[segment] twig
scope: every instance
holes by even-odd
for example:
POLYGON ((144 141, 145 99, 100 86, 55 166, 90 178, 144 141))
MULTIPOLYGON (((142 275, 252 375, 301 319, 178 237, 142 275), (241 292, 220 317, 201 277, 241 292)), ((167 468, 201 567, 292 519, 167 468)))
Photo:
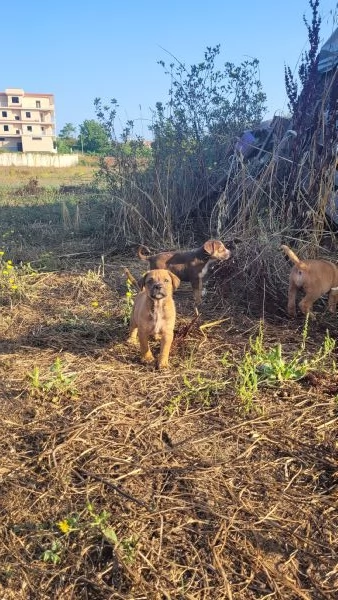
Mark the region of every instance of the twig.
POLYGON ((116 485, 104 478, 94 473, 89 472, 83 469, 78 469, 73 472, 79 475, 79 473, 103 483, 117 492, 122 496, 127 499, 145 508, 150 512, 153 512, 152 508, 144 502, 133 496, 127 492, 123 491, 120 487, 116 485))

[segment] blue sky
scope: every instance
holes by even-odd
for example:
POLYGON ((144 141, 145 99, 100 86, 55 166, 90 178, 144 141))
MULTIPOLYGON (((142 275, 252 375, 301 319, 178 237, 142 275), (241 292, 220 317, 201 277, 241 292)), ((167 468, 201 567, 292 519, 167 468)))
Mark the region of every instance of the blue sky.
MULTIPOLYGON (((4 2, 1 11, 1 40, 2 54, 0 80, 0 90, 11 87, 18 87, 33 93, 55 93, 57 132, 68 122, 77 126, 87 119, 96 118, 93 103, 95 96, 106 102, 115 97, 119 104, 119 118, 122 125, 129 119, 134 119, 139 133, 149 138, 148 127, 151 111, 157 101, 167 102, 170 81, 157 61, 170 62, 169 52, 187 65, 202 62, 205 48, 221 43, 221 61, 238 64, 250 57, 259 59, 260 74, 268 105, 267 119, 275 113, 288 112, 284 84, 284 63, 295 69, 302 52, 308 48, 306 27, 303 22, 303 14, 311 21, 311 12, 308 0, 285 0, 278 2, 267 0, 164 0, 98 0, 91 2, 58 0, 47 4, 41 0, 24 1, 18 0, 14 3, 4 2)), ((322 17, 321 38, 323 44, 337 25, 337 2, 330 0, 320 0, 320 13, 322 17)))

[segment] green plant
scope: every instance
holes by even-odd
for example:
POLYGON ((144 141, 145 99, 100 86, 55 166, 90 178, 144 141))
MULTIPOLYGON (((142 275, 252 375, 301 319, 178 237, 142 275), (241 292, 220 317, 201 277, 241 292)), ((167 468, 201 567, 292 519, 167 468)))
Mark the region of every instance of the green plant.
POLYGON ((132 564, 135 558, 137 542, 138 542, 137 538, 134 536, 127 538, 118 539, 115 529, 110 526, 109 522, 111 515, 108 511, 104 510, 98 513, 95 511, 92 503, 87 503, 87 510, 91 519, 91 526, 99 529, 105 540, 114 546, 116 550, 122 549, 122 554, 123 558, 127 563, 132 564))
POLYGON ((56 565, 61 561, 61 557, 62 547, 61 543, 57 540, 53 540, 51 544, 51 547, 43 551, 41 557, 44 562, 50 562, 56 565))
POLYGON ((254 398, 260 385, 272 385, 281 384, 287 381, 301 379, 308 373, 316 369, 320 363, 322 366, 325 361, 332 353, 335 347, 335 340, 330 337, 327 330, 323 343, 317 351, 308 358, 305 353, 308 334, 309 318, 307 317, 304 324, 300 347, 289 357, 284 356, 281 342, 272 348, 264 349, 264 328, 261 320, 258 334, 254 340, 250 336, 249 343, 249 350, 245 352, 242 362, 238 366, 237 388, 239 396, 243 404, 245 412, 249 412, 253 407, 254 398))
POLYGON ((118 105, 116 99, 112 99, 108 105, 104 105, 99 97, 94 102, 97 116, 110 140, 110 161, 101 161, 100 174, 112 197, 111 225, 116 230, 115 243, 123 232, 124 241, 150 239, 157 244, 165 242, 171 245, 178 240, 191 235, 186 220, 196 201, 196 189, 199 197, 203 197, 225 172, 225 159, 236 135, 260 122, 264 113, 265 97, 259 75, 259 62, 255 59, 244 61, 238 66, 226 61, 219 69, 220 45, 205 49, 203 60, 196 64, 189 66, 174 58, 168 67, 162 60, 160 64, 170 78, 169 98, 166 103, 158 102, 154 110, 151 130, 154 137, 150 152, 145 150, 146 146, 144 140, 134 134, 132 121, 128 121, 118 142, 115 127, 118 105))
POLYGON ((105 129, 102 124, 92 119, 90 120, 85 120, 79 127, 80 132, 78 140, 78 144, 82 151, 100 154, 109 153, 110 147, 109 138, 105 129))
POLYGON ((129 538, 125 538, 120 541, 120 545, 123 550, 123 557, 126 563, 131 564, 133 563, 135 559, 137 543, 138 541, 136 537, 132 536, 129 538))
MULTIPOLYGON (((320 41, 320 34, 321 18, 319 14, 319 0, 309 0, 309 4, 312 11, 312 20, 310 25, 304 15, 303 20, 307 28, 310 47, 309 51, 303 52, 298 70, 299 77, 306 100, 308 101, 311 94, 315 88, 315 81, 318 77, 317 67, 318 63, 318 52, 320 41)), ((289 108, 294 115, 298 111, 301 95, 298 91, 298 83, 293 74, 289 66, 285 66, 284 73, 285 87, 289 102, 288 104, 289 108)))
POLYGON ((221 390, 225 388, 229 381, 225 380, 221 380, 217 378, 213 379, 208 379, 204 377, 199 373, 194 379, 189 379, 185 374, 183 377, 183 381, 185 388, 181 393, 171 398, 165 409, 167 413, 171 416, 176 413, 178 413, 183 402, 185 410, 186 408, 187 410, 192 402, 200 404, 201 406, 208 407, 221 390))
POLYGON ((242 361, 238 366, 237 390, 244 407, 246 413, 250 411, 253 405, 253 401, 258 389, 259 380, 256 365, 255 357, 250 350, 245 353, 242 361))
POLYGON ((123 306, 123 319, 124 325, 129 325, 134 303, 134 298, 137 292, 134 290, 133 283, 129 277, 127 277, 126 282, 126 289, 123 306))
POLYGON ((41 389, 43 387, 40 380, 40 371, 39 367, 35 366, 34 365, 32 372, 28 373, 27 376, 30 383, 31 391, 33 394, 37 391, 41 389))
POLYGON ((109 542, 114 545, 118 542, 117 536, 115 530, 109 525, 110 513, 104 510, 99 513, 96 512, 92 503, 87 503, 87 510, 92 520, 91 525, 98 528, 101 532, 105 539, 109 542))
POLYGON ((28 291, 28 287, 27 283, 28 279, 37 274, 31 267, 30 263, 22 263, 19 265, 14 265, 12 259, 5 259, 5 251, 0 249, 0 303, 13 303, 18 300, 28 291))
POLYGON ((4 260, 5 251, 0 251, 0 292, 3 301, 7 297, 11 299, 20 294, 19 287, 19 280, 17 270, 13 265, 12 260, 4 260))
POLYGON ((77 390, 74 384, 74 380, 76 376, 74 373, 64 374, 64 366, 60 358, 58 356, 50 367, 50 375, 41 379, 41 376, 39 367, 35 366, 31 372, 26 375, 29 381, 29 390, 31 395, 50 395, 52 402, 58 402, 62 396, 76 398, 78 394, 77 390))

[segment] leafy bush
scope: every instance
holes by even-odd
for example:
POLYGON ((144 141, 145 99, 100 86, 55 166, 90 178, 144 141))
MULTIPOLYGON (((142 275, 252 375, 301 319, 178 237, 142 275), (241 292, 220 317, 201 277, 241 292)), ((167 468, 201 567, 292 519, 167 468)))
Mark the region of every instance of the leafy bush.
POLYGON ((116 134, 115 123, 118 105, 116 99, 112 99, 109 105, 103 105, 101 99, 96 98, 94 103, 98 119, 110 141, 109 153, 113 162, 102 161, 101 174, 112 195, 112 223, 118 224, 117 236, 122 240, 137 241, 151 239, 154 245, 173 244, 179 239, 188 242, 194 235, 189 224, 191 211, 195 208, 196 202, 215 182, 224 168, 224 159, 230 141, 245 127, 252 127, 260 121, 264 112, 265 95, 262 90, 258 72, 259 63, 256 59, 244 61, 239 67, 227 61, 221 69, 216 64, 220 54, 220 45, 206 49, 203 62, 189 67, 176 60, 167 68, 164 62, 160 63, 170 77, 171 85, 167 104, 157 103, 151 128, 154 138, 151 150, 145 144, 143 138, 133 135, 134 122, 128 121, 119 141, 116 134))

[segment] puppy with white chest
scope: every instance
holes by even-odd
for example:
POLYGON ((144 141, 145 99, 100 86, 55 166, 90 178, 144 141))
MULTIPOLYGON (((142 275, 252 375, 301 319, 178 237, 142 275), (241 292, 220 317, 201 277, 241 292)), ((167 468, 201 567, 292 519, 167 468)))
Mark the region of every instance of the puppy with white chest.
POLYGON ((153 255, 144 254, 142 249, 149 250, 142 245, 138 250, 138 257, 142 260, 148 260, 151 269, 168 269, 177 276, 181 281, 190 282, 193 290, 194 299, 196 304, 200 304, 203 293, 203 283, 207 278, 210 267, 216 262, 230 259, 231 253, 220 240, 208 240, 199 248, 189 251, 171 251, 163 252, 153 255))
POLYGON ((294 264, 290 274, 289 282, 288 301, 288 312, 290 316, 296 316, 296 298, 297 290, 302 288, 306 294, 299 304, 299 307, 302 313, 306 315, 312 313, 313 303, 323 295, 329 292, 328 304, 330 312, 335 313, 338 299, 338 266, 329 261, 312 259, 300 260, 296 254, 286 245, 280 246, 294 264))
POLYGON ((174 330, 176 315, 176 310, 172 292, 178 288, 180 281, 178 277, 166 269, 154 269, 147 272, 143 277, 139 283, 141 290, 136 296, 131 317, 130 330, 128 341, 131 343, 137 343, 137 336, 139 340, 141 355, 141 362, 146 363, 150 363, 155 360, 150 348, 149 343, 150 338, 160 339, 161 341, 158 365, 159 369, 168 368, 168 363, 169 355, 174 335, 174 330))

